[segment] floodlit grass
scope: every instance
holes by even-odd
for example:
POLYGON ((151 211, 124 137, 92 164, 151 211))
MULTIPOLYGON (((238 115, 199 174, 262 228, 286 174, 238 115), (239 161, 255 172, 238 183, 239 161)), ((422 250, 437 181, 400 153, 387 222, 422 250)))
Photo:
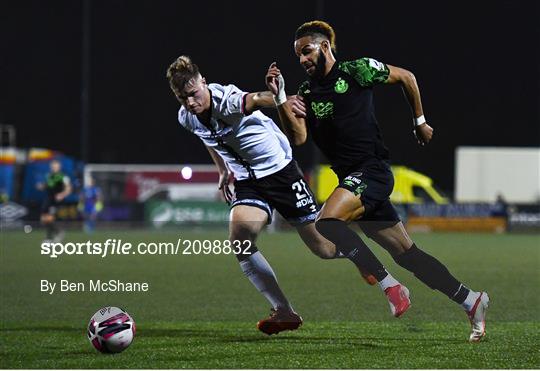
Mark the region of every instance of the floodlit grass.
MULTIPOLYGON (((29 234, 2 231, 0 238, 0 368, 410 368, 540 368, 540 324, 538 289, 540 282, 540 238, 533 235, 445 234, 419 234, 413 237, 418 245, 444 262, 455 276, 474 289, 488 291, 492 300, 488 315, 487 340, 479 344, 468 344, 469 323, 461 308, 441 294, 430 290, 392 261, 386 252, 372 244, 374 251, 393 274, 410 288, 413 305, 402 319, 394 319, 380 290, 363 282, 352 264, 345 260, 323 261, 310 254, 295 233, 263 234, 257 244, 272 265, 284 291, 306 322, 299 330, 268 337, 255 329, 256 321, 269 313, 269 305, 242 275, 233 255, 132 255, 104 257, 83 255, 61 256, 55 259, 40 254, 42 232, 38 230, 29 234), (86 325, 92 314, 106 304, 123 307, 133 316, 137 324, 137 335, 131 347, 121 354, 103 355, 96 352, 86 338, 86 325), (149 292, 128 293, 87 292, 89 279, 149 282, 149 292), (86 292, 59 292, 58 284, 54 295, 40 292, 40 280, 58 282, 62 280, 86 283, 86 292)), ((82 241, 103 242, 108 238, 122 239, 135 245, 141 242, 174 242, 178 239, 225 239, 226 231, 165 231, 102 231, 90 236, 80 233, 69 232, 65 241, 82 241)))

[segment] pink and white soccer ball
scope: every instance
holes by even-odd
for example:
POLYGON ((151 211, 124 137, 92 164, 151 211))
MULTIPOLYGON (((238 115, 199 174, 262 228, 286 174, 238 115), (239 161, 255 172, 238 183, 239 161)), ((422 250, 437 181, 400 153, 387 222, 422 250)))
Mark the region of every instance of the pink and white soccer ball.
POLYGON ((130 315, 125 311, 117 307, 104 307, 97 311, 92 317, 88 325, 88 331, 87 336, 92 345, 99 351, 103 353, 118 353, 123 351, 132 343, 136 329, 135 323, 130 315))

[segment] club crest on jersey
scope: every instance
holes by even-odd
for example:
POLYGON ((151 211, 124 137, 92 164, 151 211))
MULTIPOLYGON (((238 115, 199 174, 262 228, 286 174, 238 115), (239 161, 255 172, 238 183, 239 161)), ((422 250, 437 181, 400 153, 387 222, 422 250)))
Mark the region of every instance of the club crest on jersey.
POLYGON ((348 89, 348 83, 344 80, 342 78, 338 78, 338 79, 335 84, 335 86, 334 88, 336 93, 342 94, 346 92, 348 89))
POLYGON ((333 112, 333 107, 334 107, 332 102, 311 102, 311 107, 317 119, 322 119, 327 118, 332 116, 333 112))

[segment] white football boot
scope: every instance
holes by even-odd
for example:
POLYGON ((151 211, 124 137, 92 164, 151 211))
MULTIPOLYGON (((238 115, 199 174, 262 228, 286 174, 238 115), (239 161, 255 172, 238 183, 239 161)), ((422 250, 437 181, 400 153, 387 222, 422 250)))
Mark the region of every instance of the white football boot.
POLYGON ((473 307, 470 311, 466 312, 471 323, 472 329, 469 339, 470 342, 477 342, 481 341, 486 334, 485 327, 486 329, 485 317, 486 319, 486 311, 489 305, 489 297, 487 293, 481 292, 473 307))

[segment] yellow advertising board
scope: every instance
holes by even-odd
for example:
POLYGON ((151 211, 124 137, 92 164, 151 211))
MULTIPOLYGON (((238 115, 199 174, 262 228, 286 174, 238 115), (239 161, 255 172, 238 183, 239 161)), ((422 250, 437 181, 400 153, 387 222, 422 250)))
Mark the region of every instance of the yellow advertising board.
MULTIPOLYGON (((432 179, 424 175, 404 166, 392 166, 392 171, 394 175, 395 182, 394 189, 390 198, 393 203, 422 203, 426 199, 415 196, 415 192, 419 189, 428 197, 430 202, 434 202, 438 204, 444 204, 448 203, 448 199, 440 194, 434 187, 432 179)), ((323 203, 329 196, 338 184, 338 180, 335 174, 331 169, 329 165, 320 165, 315 177, 315 191, 318 202, 323 203)))

